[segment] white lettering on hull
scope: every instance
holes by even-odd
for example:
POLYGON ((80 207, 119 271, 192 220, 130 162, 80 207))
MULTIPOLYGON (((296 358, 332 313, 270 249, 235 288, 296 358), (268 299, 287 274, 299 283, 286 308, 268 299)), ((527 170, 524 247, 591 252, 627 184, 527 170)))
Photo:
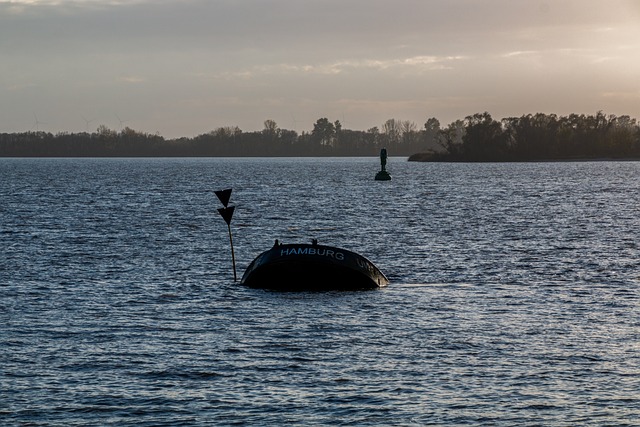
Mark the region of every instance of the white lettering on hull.
POLYGON ((341 261, 345 259, 344 253, 335 251, 330 249, 307 247, 301 247, 295 248, 285 248, 280 250, 280 256, 301 255, 313 255, 324 256, 335 259, 341 261))

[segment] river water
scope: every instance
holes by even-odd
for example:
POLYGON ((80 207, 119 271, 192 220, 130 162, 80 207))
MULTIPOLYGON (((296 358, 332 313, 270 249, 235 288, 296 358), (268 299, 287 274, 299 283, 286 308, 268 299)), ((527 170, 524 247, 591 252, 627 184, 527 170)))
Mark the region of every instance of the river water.
POLYGON ((225 425, 363 425, 640 426, 640 162, 457 164, 408 162, 403 158, 389 158, 390 182, 374 181, 378 158, 335 159, 0 159, 0 425, 198 426, 225 425), (231 223, 238 274, 276 239, 286 243, 312 239, 367 255, 392 281, 387 289, 363 292, 282 293, 244 288, 234 282, 227 226, 215 210, 221 206, 212 190, 233 188, 231 199, 237 210, 231 223))

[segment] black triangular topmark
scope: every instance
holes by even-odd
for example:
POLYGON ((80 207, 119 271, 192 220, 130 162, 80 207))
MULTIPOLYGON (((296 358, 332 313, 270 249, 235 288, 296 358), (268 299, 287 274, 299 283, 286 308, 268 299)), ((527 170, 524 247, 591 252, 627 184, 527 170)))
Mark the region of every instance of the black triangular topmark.
POLYGON ((223 190, 213 191, 225 207, 227 207, 229 202, 232 190, 233 189, 226 189, 224 190, 223 190))
POLYGON ((235 206, 228 206, 230 207, 219 208, 218 211, 228 225, 230 225, 231 220, 234 212, 235 206))

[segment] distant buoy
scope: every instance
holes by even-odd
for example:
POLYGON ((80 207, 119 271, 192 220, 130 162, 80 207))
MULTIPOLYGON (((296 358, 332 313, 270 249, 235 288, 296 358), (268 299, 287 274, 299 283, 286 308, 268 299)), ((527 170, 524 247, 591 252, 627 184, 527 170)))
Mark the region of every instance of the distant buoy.
POLYGON ((391 180, 391 175, 386 171, 387 153, 386 148, 382 148, 380 153, 381 169, 375 176, 375 180, 385 181, 387 180, 391 180))
POLYGON ((387 171, 383 170, 380 171, 375 174, 375 180, 382 181, 391 180, 391 176, 387 171))

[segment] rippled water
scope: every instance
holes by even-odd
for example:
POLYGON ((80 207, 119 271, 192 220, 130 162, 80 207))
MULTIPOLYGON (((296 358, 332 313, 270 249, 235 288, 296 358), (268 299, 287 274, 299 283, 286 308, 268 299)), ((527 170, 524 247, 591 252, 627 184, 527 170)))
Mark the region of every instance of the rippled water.
POLYGON ((397 157, 389 160, 390 183, 372 180, 379 165, 376 158, 343 159, 0 159, 0 425, 451 425, 560 425, 640 425, 640 162, 481 164, 410 163, 397 157), (284 242, 307 241, 314 236, 324 243, 354 250, 373 260, 392 280, 388 289, 368 292, 284 293, 247 289, 234 284, 227 227, 215 211, 220 205, 212 190, 233 187, 232 201, 237 207, 232 226, 239 276, 251 259, 277 239, 284 242))

